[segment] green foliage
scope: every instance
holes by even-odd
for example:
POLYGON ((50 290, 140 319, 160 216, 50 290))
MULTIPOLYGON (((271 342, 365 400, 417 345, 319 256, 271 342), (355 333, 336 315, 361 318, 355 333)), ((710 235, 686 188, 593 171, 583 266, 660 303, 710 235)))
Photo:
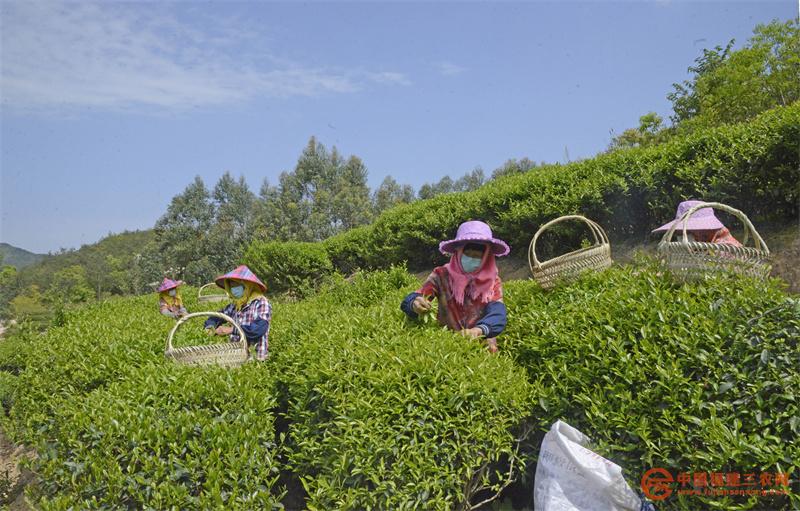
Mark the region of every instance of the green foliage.
MULTIPOLYGON (((536 396, 531 412, 541 430, 560 417, 590 436, 605 455, 625 468, 629 480, 635 485, 648 468, 660 467, 683 472, 754 472, 763 471, 799 473, 800 467, 800 410, 795 396, 800 377, 797 361, 800 357, 800 308, 774 285, 731 278, 713 278, 700 283, 681 285, 647 267, 629 267, 586 276, 577 283, 545 293, 531 281, 510 283, 504 288, 511 320, 506 334, 501 337, 500 349, 510 351, 517 362, 527 369, 536 396)), ((714 502, 722 509, 789 509, 787 498, 732 499, 674 498, 658 509, 711 509, 714 502)))
POLYGON ((0 268, 0 319, 4 319, 8 317, 9 313, 9 303, 17 293, 17 270, 14 266, 6 265, 0 268))
POLYGON ((333 267, 327 253, 322 245, 316 243, 300 242, 290 242, 282 243, 257 241, 252 244, 244 255, 244 263, 267 285, 269 290, 277 292, 290 291, 296 296, 304 296, 316 288, 324 277, 333 272, 333 267))
POLYGON ((57 272, 53 276, 51 284, 47 292, 48 300, 54 303, 60 302, 73 303, 78 303, 85 302, 94 297, 94 293, 90 287, 88 281, 85 268, 79 265, 73 265, 57 272))
MULTIPOLYGON (((343 233, 324 242, 337 269, 348 273, 356 268, 379 268, 405 261, 413 268, 424 268, 444 261, 437 248, 439 242, 452 236, 461 222, 471 219, 489 221, 497 236, 509 241, 515 254, 523 253, 536 229, 545 222, 562 214, 581 213, 597 221, 614 237, 640 237, 673 216, 676 204, 682 200, 695 198, 725 202, 745 211, 753 220, 770 219, 781 221, 798 216, 800 170, 797 140, 800 136, 800 103, 789 107, 772 110, 747 123, 705 130, 658 146, 617 151, 567 165, 538 167, 535 172, 520 173, 492 181, 473 192, 440 195, 431 199, 389 209, 368 226, 343 233)), ((575 237, 563 241, 579 245, 576 231, 575 237)))
POLYGON ((800 36, 797 20, 789 20, 782 23, 776 20, 768 24, 756 26, 753 36, 745 47, 732 51, 733 40, 724 48, 718 46, 710 50, 706 49, 689 70, 693 75, 691 79, 672 86, 676 90, 667 96, 673 103, 673 121, 680 130, 686 132, 701 128, 746 120, 766 110, 779 106, 786 106, 800 99, 800 36))
MULTIPOLYGON (((517 480, 533 473, 538 441, 554 420, 563 419, 593 437, 600 453, 623 466, 634 487, 647 467, 659 466, 681 471, 784 471, 796 478, 800 456, 795 390, 800 382, 800 303, 785 296, 775 284, 717 277, 700 283, 678 284, 646 265, 595 273, 545 294, 534 282, 507 282, 505 287, 510 326, 500 338, 500 354, 491 356, 481 344, 421 322, 407 320, 397 307, 402 297, 419 283, 402 268, 327 278, 313 298, 291 303, 274 302, 269 361, 233 370, 181 367, 163 358, 164 339, 175 322, 158 314, 152 296, 110 300, 67 311, 63 324, 42 335, 23 330, 0 343, 0 399, 7 408, 4 426, 14 439, 36 447, 39 456, 33 467, 42 479, 36 499, 42 509, 158 508, 201 509, 260 509, 277 507, 286 492, 281 483, 292 475, 303 483, 308 509, 462 509, 494 494, 511 478, 517 480)), ((694 498, 669 500, 659 509, 709 509, 714 503, 728 509, 791 509, 786 497, 723 501, 694 498)), ((186 291, 187 308, 197 310, 194 293, 186 291)))
POLYGON ((276 324, 274 332, 278 384, 287 396, 286 408, 291 444, 290 462, 308 492, 308 509, 462 509, 480 489, 496 489, 504 482, 509 458, 520 468, 514 436, 525 416, 528 387, 520 371, 505 358, 491 356, 479 345, 454 334, 406 321, 398 309, 399 301, 413 281, 403 269, 394 269, 332 282, 311 300, 284 307, 283 312, 294 320, 276 324))
POLYGON ((142 509, 266 509, 279 508, 277 449, 271 411, 275 405, 270 377, 263 367, 250 366, 236 372, 212 368, 200 370, 160 362, 158 366, 146 367, 126 381, 89 394, 85 400, 71 402, 57 411, 57 418, 65 427, 59 428, 58 441, 41 440, 36 446, 40 456, 37 466, 41 479, 40 492, 54 497, 43 504, 42 509, 142 509))
POLYGON ((36 254, 3 242, 0 242, 0 263, 3 265, 8 265, 20 269, 34 264, 42 259, 45 256, 41 254, 36 254))
POLYGON ((609 149, 613 150, 622 148, 641 147, 657 144, 666 140, 668 133, 663 125, 663 120, 659 115, 654 112, 650 112, 640 117, 638 128, 627 129, 621 134, 612 139, 609 149))
POLYGON ((159 276, 163 276, 167 266, 180 269, 176 277, 199 285, 207 282, 215 276, 236 266, 244 248, 252 238, 256 199, 242 176, 236 181, 227 171, 215 186, 213 193, 208 191, 199 175, 181 194, 173 198, 166 212, 156 224, 157 245, 151 248, 153 258, 157 253, 162 263, 159 276))
POLYGON ((354 155, 345 160, 334 147, 330 152, 312 136, 298 161, 294 171, 282 173, 277 187, 272 187, 266 180, 262 186, 258 217, 262 229, 261 238, 301 241, 319 241, 342 231, 367 223, 372 218, 372 206, 369 187, 366 182, 367 171, 362 161, 354 155))
POLYGON ((80 283, 78 292, 73 298, 77 301, 85 299, 87 286, 91 291, 91 296, 95 298, 110 294, 142 293, 149 290, 147 284, 158 278, 160 271, 151 259, 148 249, 154 238, 153 230, 121 233, 109 236, 92 245, 85 245, 77 250, 64 251, 46 256, 39 262, 20 270, 13 285, 15 295, 34 285, 40 290, 47 292, 57 278, 62 280, 57 285, 58 293, 62 293, 66 281, 77 279, 80 283))

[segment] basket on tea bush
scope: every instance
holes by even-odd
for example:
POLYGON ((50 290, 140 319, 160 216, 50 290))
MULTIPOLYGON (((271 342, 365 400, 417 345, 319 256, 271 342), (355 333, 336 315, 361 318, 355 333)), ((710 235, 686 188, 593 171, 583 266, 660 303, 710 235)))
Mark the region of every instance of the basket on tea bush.
POLYGON ((747 216, 741 211, 721 203, 712 202, 697 204, 689 210, 666 231, 656 250, 664 264, 680 279, 687 280, 701 277, 709 273, 730 272, 765 279, 771 271, 769 249, 747 216), (708 242, 688 241, 686 225, 690 217, 701 208, 712 208, 728 212, 741 220, 745 228, 742 246, 708 242), (671 241, 678 226, 682 226, 682 235, 680 241, 671 241), (754 247, 744 246, 752 236, 754 247))
POLYGON ((203 294, 204 290, 210 287, 219 288, 215 283, 209 283, 200 287, 198 291, 198 303, 214 303, 222 301, 227 301, 228 297, 226 293, 222 292, 211 293, 203 294))
POLYGON ((247 361, 249 354, 246 337, 240 326, 234 322, 232 318, 224 314, 216 312, 199 312, 189 314, 180 319, 171 330, 167 340, 165 356, 185 365, 210 365, 214 364, 225 367, 238 367, 247 361), (228 341, 220 343, 206 345, 179 347, 174 347, 172 343, 176 331, 189 319, 203 316, 209 316, 221 318, 233 325, 239 335, 239 340, 234 342, 228 341))
POLYGON ((564 280, 568 281, 576 279, 582 272, 589 270, 601 270, 609 267, 612 263, 610 245, 608 238, 604 230, 595 222, 579 215, 566 215, 550 221, 540 227, 534 236, 529 246, 528 260, 533 277, 544 289, 550 289, 559 281, 564 280), (536 243, 543 232, 554 225, 567 220, 579 220, 588 225, 594 240, 594 245, 576 250, 553 258, 544 262, 539 261, 536 252, 536 243))

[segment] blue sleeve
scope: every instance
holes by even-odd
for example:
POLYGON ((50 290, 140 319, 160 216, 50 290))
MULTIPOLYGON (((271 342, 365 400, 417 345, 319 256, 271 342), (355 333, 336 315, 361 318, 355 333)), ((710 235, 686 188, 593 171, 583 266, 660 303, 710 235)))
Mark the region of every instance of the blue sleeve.
MULTIPOLYGON (((225 320, 212 316, 207 319, 204 323, 204 328, 216 328, 221 324, 225 322, 225 320)), ((231 314, 232 305, 228 305, 219 312, 226 315, 230 316, 231 314)))
POLYGON ((209 317, 204 323, 204 328, 215 328, 219 326, 220 324, 224 322, 224 320, 220 318, 214 317, 209 317))
POLYGON ((416 297, 421 296, 421 294, 414 292, 407 295, 401 303, 400 309, 409 317, 415 319, 419 316, 413 311, 412 304, 416 297))
POLYGON ((255 342, 259 340, 267 331, 269 323, 266 319, 257 319, 248 324, 244 324, 240 325, 246 336, 248 340, 255 342))
POLYGON ((484 336, 488 338, 492 338, 501 334, 506 326, 507 322, 507 310, 504 303, 498 301, 488 302, 485 308, 483 317, 477 322, 476 326, 481 328, 484 332, 484 336))

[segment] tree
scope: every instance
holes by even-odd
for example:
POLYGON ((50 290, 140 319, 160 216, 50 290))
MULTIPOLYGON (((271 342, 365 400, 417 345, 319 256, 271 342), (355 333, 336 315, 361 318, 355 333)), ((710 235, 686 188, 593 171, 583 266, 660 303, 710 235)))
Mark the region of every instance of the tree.
POLYGON ((496 179, 500 177, 526 172, 538 166, 537 163, 524 156, 519 161, 515 159, 509 159, 500 167, 499 167, 492 172, 491 179, 496 179))
POLYGON ((386 176, 379 187, 375 191, 372 198, 374 215, 378 215, 383 211, 399 204, 410 203, 414 201, 414 191, 412 185, 401 185, 390 176, 386 176))
POLYGON ((51 303, 81 303, 86 302, 93 298, 95 294, 88 282, 85 267, 78 265, 73 265, 55 273, 51 284, 47 291, 47 300, 51 303))
POLYGON ((214 276, 214 268, 207 262, 198 263, 198 259, 203 259, 205 239, 214 223, 215 212, 211 197, 201 178, 197 176, 193 182, 180 194, 173 198, 165 213, 157 222, 155 227, 158 250, 164 263, 164 267, 169 266, 185 268, 184 278, 196 283, 206 282, 214 276))
POLYGON ((717 46, 711 50, 705 49, 702 56, 695 61, 696 65, 688 68, 693 77, 679 84, 673 84, 674 91, 667 96, 673 104, 672 122, 685 132, 696 128, 743 121, 773 107, 789 104, 800 99, 800 33, 796 19, 784 22, 774 21, 766 25, 758 24, 746 46, 738 50, 732 51, 733 39, 724 48, 717 46))
POLYGON ((299 158, 294 171, 281 173, 277 186, 271 186, 265 180, 260 191, 261 203, 258 208, 259 223, 263 223, 264 227, 260 229, 260 235, 282 240, 319 241, 344 230, 368 223, 372 217, 372 206, 367 179, 367 169, 359 158, 354 156, 344 159, 334 146, 330 152, 312 136, 299 158))
POLYGON ((0 319, 3 319, 7 317, 9 313, 9 303, 17 293, 17 270, 14 266, 6 265, 0 269, 0 319))
POLYGON ((613 138, 609 147, 610 150, 625 148, 645 146, 662 142, 667 136, 662 118, 654 112, 650 112, 639 118, 639 126, 636 128, 627 129, 621 134, 613 138))
POLYGON ((441 194, 454 192, 454 184, 452 179, 448 176, 445 176, 435 184, 423 184, 418 193, 418 197, 421 199, 429 199, 441 194))
MULTIPOLYGON (((225 172, 216 185, 212 194, 215 215, 213 223, 205 238, 197 259, 191 263, 193 268, 198 268, 198 261, 205 257, 209 263, 202 263, 203 266, 210 266, 212 271, 219 272, 236 265, 244 249, 253 238, 253 225, 255 221, 255 205, 257 198, 250 190, 243 175, 236 181, 229 172, 225 172)), ((199 270, 201 274, 206 270, 199 270)))
POLYGON ((485 181, 485 177, 483 169, 479 166, 467 173, 453 183, 453 191, 462 192, 471 191, 476 189, 483 185, 485 181))

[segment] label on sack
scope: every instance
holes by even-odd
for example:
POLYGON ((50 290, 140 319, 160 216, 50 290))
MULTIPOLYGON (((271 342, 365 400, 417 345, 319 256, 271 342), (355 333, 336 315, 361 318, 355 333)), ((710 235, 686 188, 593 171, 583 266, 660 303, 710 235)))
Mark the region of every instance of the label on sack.
POLYGON ((639 511, 642 506, 642 501, 626 482, 619 466, 588 449, 589 439, 578 430, 561 421, 557 421, 546 434, 541 446, 535 477, 534 492, 534 511, 639 511))

